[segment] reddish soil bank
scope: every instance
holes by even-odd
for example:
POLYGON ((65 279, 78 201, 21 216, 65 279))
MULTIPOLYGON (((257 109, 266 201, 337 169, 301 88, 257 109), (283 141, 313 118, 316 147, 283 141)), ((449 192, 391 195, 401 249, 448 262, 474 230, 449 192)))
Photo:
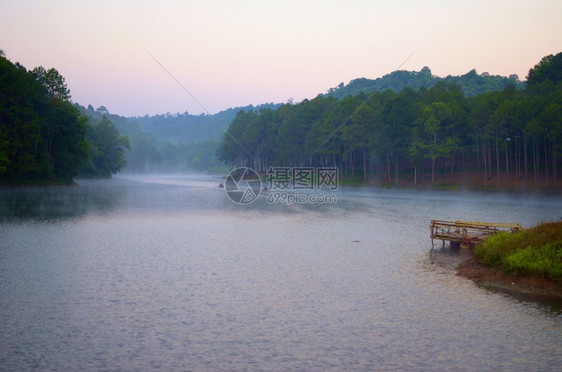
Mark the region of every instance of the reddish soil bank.
MULTIPOLYGON (((435 184, 431 184, 431 172, 426 171, 424 177, 418 174, 417 179, 417 186, 414 182, 414 177, 413 172, 408 173, 402 172, 399 177, 398 186, 402 187, 429 188, 453 188, 482 191, 514 191, 518 192, 537 191, 549 193, 562 193, 562 178, 558 179, 555 186, 552 174, 547 181, 544 172, 540 173, 535 184, 534 174, 529 173, 527 182, 525 182, 524 172, 520 177, 515 177, 514 173, 510 173, 508 179, 505 173, 501 171, 498 184, 495 171, 489 180, 485 180, 483 174, 473 170, 464 172, 460 171, 455 171, 451 176, 450 172, 441 172, 437 174, 435 184)), ((365 183, 372 185, 379 185, 394 186, 394 175, 392 175, 390 182, 384 173, 378 177, 370 176, 365 183)), ((350 175, 339 175, 343 178, 350 175)))
POLYGON ((552 280, 535 278, 536 277, 517 276, 504 273, 483 264, 477 261, 473 258, 469 258, 460 264, 457 270, 457 275, 459 275, 485 285, 514 292, 543 296, 562 301, 562 284, 552 280))

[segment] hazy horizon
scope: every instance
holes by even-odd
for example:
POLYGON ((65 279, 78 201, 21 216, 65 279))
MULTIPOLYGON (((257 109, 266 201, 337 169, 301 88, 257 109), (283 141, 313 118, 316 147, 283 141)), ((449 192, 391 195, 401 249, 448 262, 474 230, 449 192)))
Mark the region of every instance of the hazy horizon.
POLYGON ((341 3, 336 1, 238 2, 221 1, 197 4, 172 1, 139 4, 132 1, 115 3, 107 1, 71 3, 23 0, 16 2, 0 0, 3 11, 0 15, 0 47, 11 61, 20 63, 29 69, 39 66, 56 68, 65 78, 74 102, 95 107, 104 106, 112 113, 124 116, 138 116, 188 112, 195 115, 205 112, 215 113, 233 107, 309 99, 338 85, 359 78, 375 79, 398 69, 418 71, 427 65, 436 76, 462 75, 475 68, 478 73, 507 76, 517 74, 522 81, 529 70, 545 56, 558 53, 562 44, 562 3, 553 1, 465 2, 364 1, 358 0, 341 3), (161 65, 178 81, 172 80, 161 65))

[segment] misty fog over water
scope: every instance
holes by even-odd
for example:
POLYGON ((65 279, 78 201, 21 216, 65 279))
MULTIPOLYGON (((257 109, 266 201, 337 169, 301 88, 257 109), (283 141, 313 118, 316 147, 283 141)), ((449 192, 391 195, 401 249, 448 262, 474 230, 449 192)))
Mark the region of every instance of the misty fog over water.
POLYGON ((454 251, 438 242, 432 251, 428 228, 431 219, 519 222, 526 228, 541 222, 561 220, 562 200, 558 195, 351 188, 336 189, 337 204, 269 204, 265 194, 249 205, 234 204, 218 186, 225 179, 204 175, 123 175, 110 180, 78 180, 76 186, 0 188, 0 370, 358 370, 552 370, 558 368, 562 346, 562 306, 487 289, 455 275, 455 266, 468 256, 467 250, 454 251))

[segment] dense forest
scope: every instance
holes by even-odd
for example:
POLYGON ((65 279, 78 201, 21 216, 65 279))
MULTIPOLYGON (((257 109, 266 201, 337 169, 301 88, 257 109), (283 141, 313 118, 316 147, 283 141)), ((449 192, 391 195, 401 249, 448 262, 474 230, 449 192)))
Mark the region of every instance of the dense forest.
POLYGON ((26 184, 69 183, 79 174, 90 177, 108 177, 125 166, 123 152, 128 146, 127 138, 121 136, 109 120, 103 119, 98 122, 88 120, 70 101, 70 92, 65 83, 64 77, 54 68, 47 69, 39 67, 29 71, 19 63, 11 63, 0 50, 0 184, 26 184))
POLYGON ((332 96, 320 96, 294 105, 286 104, 276 110, 264 109, 257 112, 239 112, 225 134, 217 152, 220 159, 232 166, 249 166, 263 173, 270 166, 336 166, 344 176, 391 184, 407 183, 444 184, 475 183, 497 187, 507 187, 518 185, 541 187, 556 186, 562 145, 562 53, 545 57, 529 71, 525 89, 518 89, 517 85, 508 85, 502 91, 482 93, 468 98, 459 85, 442 81, 428 88, 376 91, 343 97, 340 101, 332 96))
MULTIPOLYGON (((268 109, 275 111, 282 104, 266 103, 256 106, 252 105, 228 109, 211 115, 206 114, 194 115, 187 112, 174 114, 170 113, 149 116, 127 117, 111 114, 104 106, 94 109, 90 104, 88 107, 76 106, 84 115, 99 121, 104 115, 111 120, 119 131, 129 138, 131 149, 125 153, 127 163, 126 172, 166 172, 195 170, 200 171, 223 171, 225 167, 216 154, 216 150, 220 144, 223 135, 239 111, 247 112, 268 109)), ((407 87, 418 88, 422 86, 430 87, 441 81, 458 81, 469 94, 474 91, 483 92, 501 90, 508 84, 513 84, 520 90, 524 85, 514 77, 508 78, 484 74, 478 75, 473 71, 461 76, 449 76, 444 79, 432 75, 428 67, 419 72, 396 71, 377 80, 359 79, 354 80, 344 87, 342 83, 339 89, 330 89, 329 96, 341 98, 354 92, 391 89, 398 92, 407 87)))
POLYGON ((269 166, 337 166, 346 179, 386 184, 446 184, 474 183, 496 187, 528 186, 549 187, 559 184, 558 172, 562 142, 562 76, 562 54, 546 56, 530 70, 525 85, 514 74, 508 78, 471 72, 458 77, 436 78, 427 67, 418 72, 397 71, 376 80, 358 79, 331 89, 327 94, 296 104, 268 104, 226 110, 213 115, 169 114, 128 118, 112 114, 103 106, 96 109, 73 103, 64 79, 56 69, 39 67, 29 70, 18 63, 11 63, 0 50, 0 184, 69 183, 75 177, 108 177, 125 168, 132 172, 158 171, 219 170, 224 163, 230 166, 247 165, 264 172, 269 166))

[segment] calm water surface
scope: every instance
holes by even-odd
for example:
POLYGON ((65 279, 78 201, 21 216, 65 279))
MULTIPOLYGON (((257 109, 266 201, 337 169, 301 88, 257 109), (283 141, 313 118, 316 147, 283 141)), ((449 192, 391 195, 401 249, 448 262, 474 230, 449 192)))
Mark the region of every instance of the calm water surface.
POLYGON ((0 189, 0 370, 109 370, 300 370, 304 371, 429 370, 559 370, 562 358, 562 306, 486 289, 455 275, 455 266, 467 256, 465 251, 452 251, 439 245, 432 252, 428 226, 431 219, 454 219, 521 222, 525 227, 562 217, 562 198, 554 196, 360 189, 338 191, 336 205, 269 205, 263 197, 251 205, 234 205, 216 185, 222 181, 209 177, 181 176, 124 176, 108 181, 80 181, 73 187, 0 189))

